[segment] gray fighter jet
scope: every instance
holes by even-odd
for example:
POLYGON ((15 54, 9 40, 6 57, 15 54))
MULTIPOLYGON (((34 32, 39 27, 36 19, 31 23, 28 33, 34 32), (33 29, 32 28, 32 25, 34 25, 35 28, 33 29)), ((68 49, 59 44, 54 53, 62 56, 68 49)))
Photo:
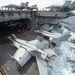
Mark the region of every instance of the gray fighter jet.
POLYGON ((13 58, 16 63, 18 67, 23 67, 32 56, 35 57, 38 65, 39 73, 41 75, 48 75, 47 72, 47 62, 51 59, 49 58, 55 55, 56 57, 57 54, 52 50, 48 47, 49 43, 49 42, 41 37, 37 37, 36 39, 31 41, 27 41, 19 39, 14 35, 13 36, 13 33, 11 37, 7 37, 13 42, 14 46, 18 49, 17 50, 13 56, 12 55, 12 60, 13 58))

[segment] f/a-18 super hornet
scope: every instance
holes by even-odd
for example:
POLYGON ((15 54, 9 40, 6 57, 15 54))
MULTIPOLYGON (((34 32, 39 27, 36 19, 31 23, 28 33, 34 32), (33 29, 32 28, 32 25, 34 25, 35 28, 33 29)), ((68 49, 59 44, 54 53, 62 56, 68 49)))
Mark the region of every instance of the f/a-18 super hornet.
POLYGON ((50 59, 50 57, 58 55, 54 52, 54 51, 49 48, 49 42, 42 37, 40 37, 40 36, 36 38, 36 39, 31 41, 27 41, 20 39, 18 39, 13 33, 11 37, 7 37, 13 42, 14 46, 18 49, 17 50, 13 56, 12 57, 16 63, 18 67, 23 67, 32 56, 35 57, 37 62, 40 75, 48 75, 47 72, 47 64, 50 59))
POLYGON ((60 45, 60 42, 68 39, 70 35, 70 31, 68 31, 65 27, 62 33, 56 31, 54 32, 50 32, 43 30, 35 30, 34 32, 38 33, 39 34, 44 37, 48 37, 50 41, 54 43, 58 46, 60 45))
POLYGON ((62 5, 52 5, 45 8, 48 9, 53 10, 56 11, 54 10, 59 11, 70 11, 75 10, 75 1, 72 2, 68 0, 66 0, 64 4, 62 5))
POLYGON ((28 7, 28 3, 30 2, 25 2, 27 3, 21 3, 21 5, 11 4, 1 7, 3 8, 4 7, 10 9, 14 9, 12 8, 17 9, 21 9, 22 10, 28 7))
POLYGON ((7 6, 2 6, 2 8, 14 9, 19 10, 17 9, 23 10, 24 9, 28 9, 32 10, 33 9, 37 9, 37 4, 30 6, 28 6, 29 2, 23 3, 23 2, 19 5, 13 4, 5 5, 7 6))

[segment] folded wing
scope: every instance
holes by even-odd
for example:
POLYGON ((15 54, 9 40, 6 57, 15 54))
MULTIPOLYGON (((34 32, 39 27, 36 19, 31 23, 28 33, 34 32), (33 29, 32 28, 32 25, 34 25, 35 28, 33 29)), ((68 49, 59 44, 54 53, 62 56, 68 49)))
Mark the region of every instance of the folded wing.
POLYGON ((24 66, 24 65, 31 57, 30 53, 25 49, 24 48, 21 48, 17 49, 17 50, 14 55, 13 58, 16 62, 17 64, 18 65, 22 67, 24 66))

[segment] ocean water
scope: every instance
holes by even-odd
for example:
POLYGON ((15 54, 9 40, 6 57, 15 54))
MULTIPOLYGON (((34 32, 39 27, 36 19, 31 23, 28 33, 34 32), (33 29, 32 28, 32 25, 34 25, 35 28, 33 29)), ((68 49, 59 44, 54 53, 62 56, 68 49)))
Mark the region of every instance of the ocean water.
POLYGON ((48 75, 75 75, 75 49, 70 46, 68 45, 70 44, 66 44, 69 42, 64 41, 66 42, 61 42, 61 45, 60 46, 55 49, 57 50, 55 50, 58 55, 58 56, 55 57, 55 56, 51 58, 51 59, 48 63, 48 75))

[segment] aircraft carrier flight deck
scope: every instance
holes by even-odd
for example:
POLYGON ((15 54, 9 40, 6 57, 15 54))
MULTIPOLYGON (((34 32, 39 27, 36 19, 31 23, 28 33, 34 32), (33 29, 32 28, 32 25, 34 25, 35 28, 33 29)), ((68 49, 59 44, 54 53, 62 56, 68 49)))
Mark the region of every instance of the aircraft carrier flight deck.
POLYGON ((75 13, 72 12, 70 12, 75 10, 75 1, 73 2, 69 1, 65 1, 65 3, 61 6, 53 5, 43 8, 45 9, 40 10, 38 9, 37 4, 30 6, 28 5, 29 3, 30 2, 22 3, 19 5, 12 4, 6 5, 1 7, 0 12, 0 75, 57 75, 74 75, 75 69, 75 43, 72 43, 75 41, 75 23, 73 23, 75 20, 75 13), (26 55, 28 52, 28 58, 26 55), (73 42, 72 41, 73 39, 73 42), (27 60, 24 60, 25 59, 27 60))

